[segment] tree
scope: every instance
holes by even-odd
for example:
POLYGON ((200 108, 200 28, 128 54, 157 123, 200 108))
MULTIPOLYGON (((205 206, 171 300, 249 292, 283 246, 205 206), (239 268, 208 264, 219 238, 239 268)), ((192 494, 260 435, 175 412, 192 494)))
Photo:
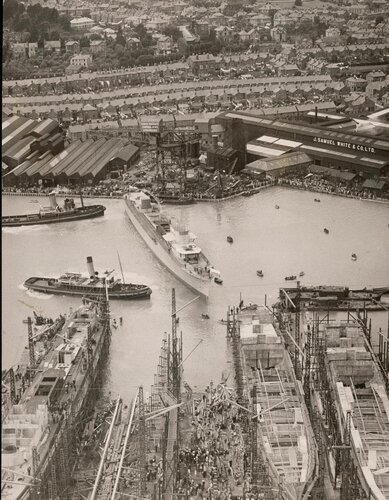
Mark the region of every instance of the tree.
POLYGON ((297 7, 301 7, 302 5, 302 0, 295 0, 294 6, 295 5, 297 7))
POLYGON ((168 25, 162 30, 163 34, 167 36, 172 38, 174 42, 178 42, 176 41, 182 36, 181 32, 176 26, 172 25, 168 25))
POLYGON ((116 38, 116 44, 124 48, 126 45, 126 40, 123 34, 121 26, 119 26, 119 27, 116 38))
POLYGON ((85 48, 90 47, 90 41, 88 37, 82 36, 79 41, 80 45, 80 48, 85 48))

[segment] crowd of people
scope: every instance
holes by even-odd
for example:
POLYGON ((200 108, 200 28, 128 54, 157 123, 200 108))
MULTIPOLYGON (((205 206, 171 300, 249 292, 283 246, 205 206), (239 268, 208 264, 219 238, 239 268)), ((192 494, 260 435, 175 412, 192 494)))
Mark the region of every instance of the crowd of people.
MULTIPOLYGON (((81 189, 82 194, 87 197, 122 198, 128 191, 130 186, 135 186, 153 191, 153 186, 149 180, 151 172, 146 169, 142 174, 123 173, 117 179, 106 179, 92 186, 85 186, 81 188, 77 186, 35 186, 3 187, 2 194, 12 194, 46 196, 53 191, 60 195, 73 196, 78 197, 81 189)), ((295 173, 278 178, 278 185, 291 187, 316 192, 325 193, 361 199, 380 200, 389 200, 389 190, 375 190, 363 187, 361 180, 349 182, 320 174, 301 175, 300 173, 295 173)), ((222 179, 223 189, 217 188, 216 183, 212 190, 208 189, 212 179, 189 188, 184 192, 188 197, 198 200, 210 200, 233 197, 242 194, 248 195, 275 183, 269 180, 255 180, 243 177, 221 175, 222 179)), ((170 195, 178 196, 178 193, 171 192, 170 195)), ((169 195, 169 191, 164 194, 169 195)))
POLYGON ((334 178, 320 174, 313 174, 302 177, 299 173, 285 177, 279 178, 278 183, 280 185, 293 187, 310 191, 325 193, 348 197, 363 199, 376 199, 389 200, 389 193, 384 191, 377 193, 370 189, 364 188, 361 181, 347 182, 343 180, 334 178))
POLYGON ((182 498, 220 500, 243 498, 243 493, 249 491, 249 481, 245 474, 249 459, 245 451, 242 428, 242 411, 233 401, 234 396, 222 383, 215 388, 211 384, 206 390, 201 400, 195 402, 191 425, 192 429, 190 442, 179 451, 179 467, 177 473, 177 489, 182 498))

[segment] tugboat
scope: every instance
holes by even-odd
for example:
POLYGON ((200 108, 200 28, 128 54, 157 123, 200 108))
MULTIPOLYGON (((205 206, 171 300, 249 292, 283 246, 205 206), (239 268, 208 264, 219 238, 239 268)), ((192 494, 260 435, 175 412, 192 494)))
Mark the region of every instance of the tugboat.
POLYGON ((227 242, 232 243, 233 243, 233 238, 231 236, 227 236, 227 242))
POLYGON ((109 278, 113 271, 106 271, 104 277, 99 277, 97 272, 94 269, 92 257, 87 257, 88 277, 75 273, 66 273, 57 278, 31 277, 24 282, 24 286, 30 290, 51 294, 94 297, 97 296, 105 296, 107 287, 110 299, 118 299, 127 300, 149 298, 152 292, 150 288, 143 284, 126 284, 119 279, 109 278))
POLYGON ((327 228, 323 228, 325 229, 323 230, 325 234, 329 234, 329 230, 327 228))
POLYGON ((50 207, 41 207, 39 213, 35 214, 30 214, 6 216, 2 216, 2 227, 15 227, 29 225, 47 224, 72 221, 93 218, 103 216, 106 209, 106 207, 102 205, 94 205, 84 206, 83 200, 81 195, 81 207, 76 207, 73 199, 65 198, 63 207, 59 207, 58 202, 57 204, 55 193, 51 193, 49 196, 50 202, 50 207))
POLYGON ((264 275, 262 270, 257 270, 256 273, 258 277, 263 277, 264 275))
POLYGON ((354 252, 351 256, 351 258, 354 262, 355 261, 357 260, 357 256, 354 252))
POLYGON ((295 275, 289 275, 291 276, 287 276, 286 275, 285 280, 289 281, 296 280, 297 278, 297 276, 295 275))

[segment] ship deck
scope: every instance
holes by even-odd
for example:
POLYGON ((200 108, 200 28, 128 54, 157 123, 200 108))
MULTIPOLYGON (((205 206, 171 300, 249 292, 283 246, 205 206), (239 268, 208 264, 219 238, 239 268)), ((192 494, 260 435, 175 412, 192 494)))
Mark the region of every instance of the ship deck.
POLYGON ((294 499, 304 498, 305 487, 312 481, 315 468, 316 452, 311 426, 301 390, 295 378, 292 363, 280 336, 272 323, 272 315, 265 309, 259 307, 257 311, 239 312, 241 342, 248 386, 255 391, 255 398, 259 415, 258 436, 261 443, 259 447, 269 463, 269 470, 276 485, 282 482, 283 498, 294 499))
POLYGON ((365 490, 370 492, 371 498, 375 500, 384 500, 389 498, 389 401, 382 375, 370 353, 365 347, 363 335, 358 326, 345 328, 342 337, 336 338, 336 327, 326 329, 326 338, 331 347, 327 347, 326 358, 331 383, 336 395, 338 413, 344 427, 346 428, 348 416, 350 420, 350 434, 351 450, 359 469, 362 482, 365 490))
MULTIPOLYGON (((93 353, 96 354, 101 347, 104 329, 102 325, 95 327, 91 317, 83 317, 83 312, 87 311, 87 306, 83 306, 65 322, 60 334, 65 337, 69 327, 73 327, 77 330, 65 347, 65 339, 58 335, 54 337, 46 354, 40 362, 35 372, 33 379, 22 395, 19 403, 12 408, 3 422, 2 433, 2 441, 3 447, 16 441, 9 433, 25 434, 31 437, 15 439, 19 444, 15 453, 14 466, 7 467, 6 471, 2 471, 2 480, 13 481, 20 484, 2 483, 2 498, 14 499, 26 489, 29 480, 22 476, 30 477, 33 465, 31 448, 32 442, 36 442, 36 446, 40 459, 40 467, 45 462, 52 448, 65 416, 70 410, 76 415, 82 406, 89 382, 85 372, 86 340, 88 324, 92 325, 93 353), (58 362, 58 352, 61 349, 69 354, 73 351, 73 361, 68 364, 58 362), (49 410, 49 393, 53 399, 49 410), (56 390, 57 394, 54 400, 52 389, 56 390), (39 434, 38 427, 42 427, 43 431, 39 434), (63 385, 59 382, 63 379, 63 385)), ((2 463, 5 464, 6 455, 2 454, 2 463)), ((23 370, 23 366, 19 366, 19 370, 23 370)))

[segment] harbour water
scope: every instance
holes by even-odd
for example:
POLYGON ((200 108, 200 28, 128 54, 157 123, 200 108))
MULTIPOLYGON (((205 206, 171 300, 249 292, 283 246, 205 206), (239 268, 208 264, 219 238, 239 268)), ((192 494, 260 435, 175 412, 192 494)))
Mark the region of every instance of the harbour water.
MULTIPOLYGON (((221 271, 224 282, 222 286, 215 285, 208 301, 198 299, 179 313, 184 343, 184 358, 202 340, 199 346, 184 364, 185 377, 191 385, 202 387, 211 379, 218 380, 227 360, 225 328, 216 321, 225 317, 227 305, 238 305, 240 293, 246 304, 250 302, 261 304, 267 299, 268 305, 276 302, 279 287, 285 285, 284 276, 305 271, 305 276, 300 279, 302 284, 329 284, 355 287, 384 286, 389 283, 389 205, 320 194, 321 203, 314 203, 315 193, 276 188, 271 188, 249 198, 238 198, 218 203, 202 203, 186 206, 165 206, 166 212, 187 224, 198 237, 197 242, 214 266, 221 271), (256 276, 256 269, 263 269, 264 278, 256 276), (233 245, 226 242, 228 234, 234 238, 233 245), (357 253, 357 261, 351 261, 351 253, 357 253), (207 313, 211 319, 201 319, 201 313, 207 313), (329 228, 329 235, 323 232, 324 227, 329 228)), ((105 389, 128 400, 134 395, 137 386, 141 384, 148 388, 152 383, 163 333, 171 330, 171 288, 176 287, 177 309, 196 297, 158 263, 126 218, 122 200, 103 200, 107 209, 103 218, 55 225, 3 229, 2 278, 2 360, 4 369, 17 363, 27 338, 26 327, 22 320, 36 312, 53 318, 79 305, 78 298, 50 296, 27 292, 21 285, 30 276, 56 276, 65 271, 86 272, 86 257, 92 254, 96 271, 114 270, 118 277, 120 272, 117 256, 119 251, 126 281, 148 284, 154 290, 149 301, 111 302, 112 317, 123 317, 123 325, 113 330, 110 358, 105 389)), ((2 196, 3 215, 38 212, 39 206, 33 197, 12 197, 2 196)), ((387 328, 387 313, 377 313, 374 328, 387 328)))

